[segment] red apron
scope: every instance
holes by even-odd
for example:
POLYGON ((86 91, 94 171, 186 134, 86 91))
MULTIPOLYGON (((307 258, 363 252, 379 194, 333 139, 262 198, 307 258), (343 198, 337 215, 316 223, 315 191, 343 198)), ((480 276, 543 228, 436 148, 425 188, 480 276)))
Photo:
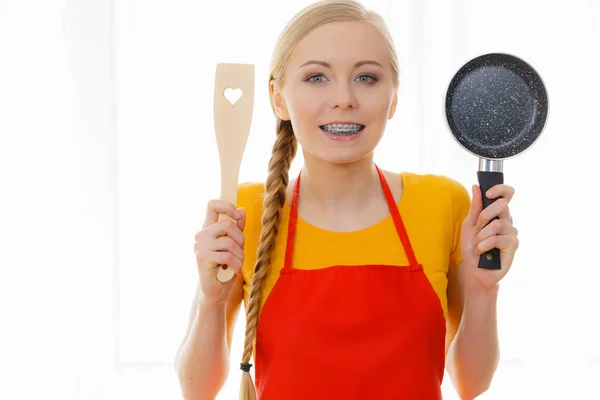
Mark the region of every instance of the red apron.
POLYGON ((262 310, 257 329, 255 378, 258 398, 262 400, 320 400, 351 399, 387 400, 391 399, 418 400, 441 399, 441 387, 445 363, 445 320, 439 299, 416 259, 402 220, 388 185, 380 169, 376 166, 385 195, 397 232, 410 264, 406 266, 388 265, 339 265, 313 270, 291 268, 295 236, 300 175, 295 184, 290 216, 284 267, 262 310))

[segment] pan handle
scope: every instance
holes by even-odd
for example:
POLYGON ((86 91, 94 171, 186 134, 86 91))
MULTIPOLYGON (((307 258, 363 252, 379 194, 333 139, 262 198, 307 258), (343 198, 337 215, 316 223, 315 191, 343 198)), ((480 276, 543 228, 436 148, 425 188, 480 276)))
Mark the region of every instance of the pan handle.
MULTIPOLYGON (((482 197, 483 205, 484 209, 499 198, 490 199, 484 194, 494 186, 504 183, 504 177, 503 172, 487 171, 478 171, 477 175, 482 197)), ((500 253, 499 249, 495 248, 487 252, 480 255, 480 258, 478 268, 497 270, 501 269, 500 258, 500 253)), ((489 222, 491 223, 494 220, 499 218, 497 216, 489 222)))

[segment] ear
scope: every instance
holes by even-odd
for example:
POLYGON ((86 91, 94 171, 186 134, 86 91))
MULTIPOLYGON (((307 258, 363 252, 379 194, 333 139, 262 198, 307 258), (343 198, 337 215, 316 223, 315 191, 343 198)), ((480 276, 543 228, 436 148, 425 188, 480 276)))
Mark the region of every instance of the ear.
POLYGON ((392 118, 394 115, 396 110, 398 99, 397 90, 394 94, 391 105, 390 104, 390 109, 388 117, 388 119, 392 119, 392 118))
POLYGON ((286 106, 283 94, 281 90, 277 84, 272 80, 269 85, 270 92, 275 110, 276 114, 280 119, 285 121, 290 120, 289 113, 286 106))

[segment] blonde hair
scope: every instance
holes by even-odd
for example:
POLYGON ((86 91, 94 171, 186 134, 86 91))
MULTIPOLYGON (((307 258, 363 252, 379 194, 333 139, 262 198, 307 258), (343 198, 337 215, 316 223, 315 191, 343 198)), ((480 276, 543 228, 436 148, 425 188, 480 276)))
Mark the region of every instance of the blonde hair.
MULTIPOLYGON (((251 366, 249 362, 253 353, 265 279, 270 269, 271 254, 275 244, 281 218, 281 214, 286 198, 286 191, 289 179, 289 170, 297 150, 297 143, 291 122, 282 120, 276 116, 276 137, 269 163, 263 203, 262 225, 246 313, 246 322, 245 339, 241 367, 243 371, 240 394, 240 400, 256 400, 256 391, 249 371, 251 366)), ((282 88, 284 84, 284 74, 293 51, 298 42, 313 30, 328 23, 340 21, 359 21, 368 23, 378 30, 386 41, 395 87, 399 87, 399 72, 398 61, 392 38, 382 18, 376 13, 367 9, 357 1, 349 0, 321 0, 303 9, 290 20, 277 40, 271 62, 269 85, 274 81, 282 88)), ((270 97, 271 107, 275 111, 272 97, 270 97)))

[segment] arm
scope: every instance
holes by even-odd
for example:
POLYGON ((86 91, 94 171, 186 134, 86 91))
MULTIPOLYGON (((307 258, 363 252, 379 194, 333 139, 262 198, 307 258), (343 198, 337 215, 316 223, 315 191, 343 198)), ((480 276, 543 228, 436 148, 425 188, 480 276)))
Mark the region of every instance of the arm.
POLYGON ((236 277, 230 295, 226 304, 207 304, 200 296, 200 289, 198 284, 190 312, 187 330, 176 356, 175 367, 182 390, 183 397, 188 400, 214 399, 221 389, 227 377, 229 368, 229 356, 235 321, 238 315, 243 296, 243 283, 241 278, 236 277))
POLYGON ((446 348, 447 354, 447 360, 446 365, 449 376, 461 399, 466 400, 473 399, 487 390, 490 385, 499 361, 499 351, 496 308, 498 292, 498 285, 488 289, 464 285, 464 266, 462 261, 455 268, 451 268, 448 272, 448 314, 446 348))

